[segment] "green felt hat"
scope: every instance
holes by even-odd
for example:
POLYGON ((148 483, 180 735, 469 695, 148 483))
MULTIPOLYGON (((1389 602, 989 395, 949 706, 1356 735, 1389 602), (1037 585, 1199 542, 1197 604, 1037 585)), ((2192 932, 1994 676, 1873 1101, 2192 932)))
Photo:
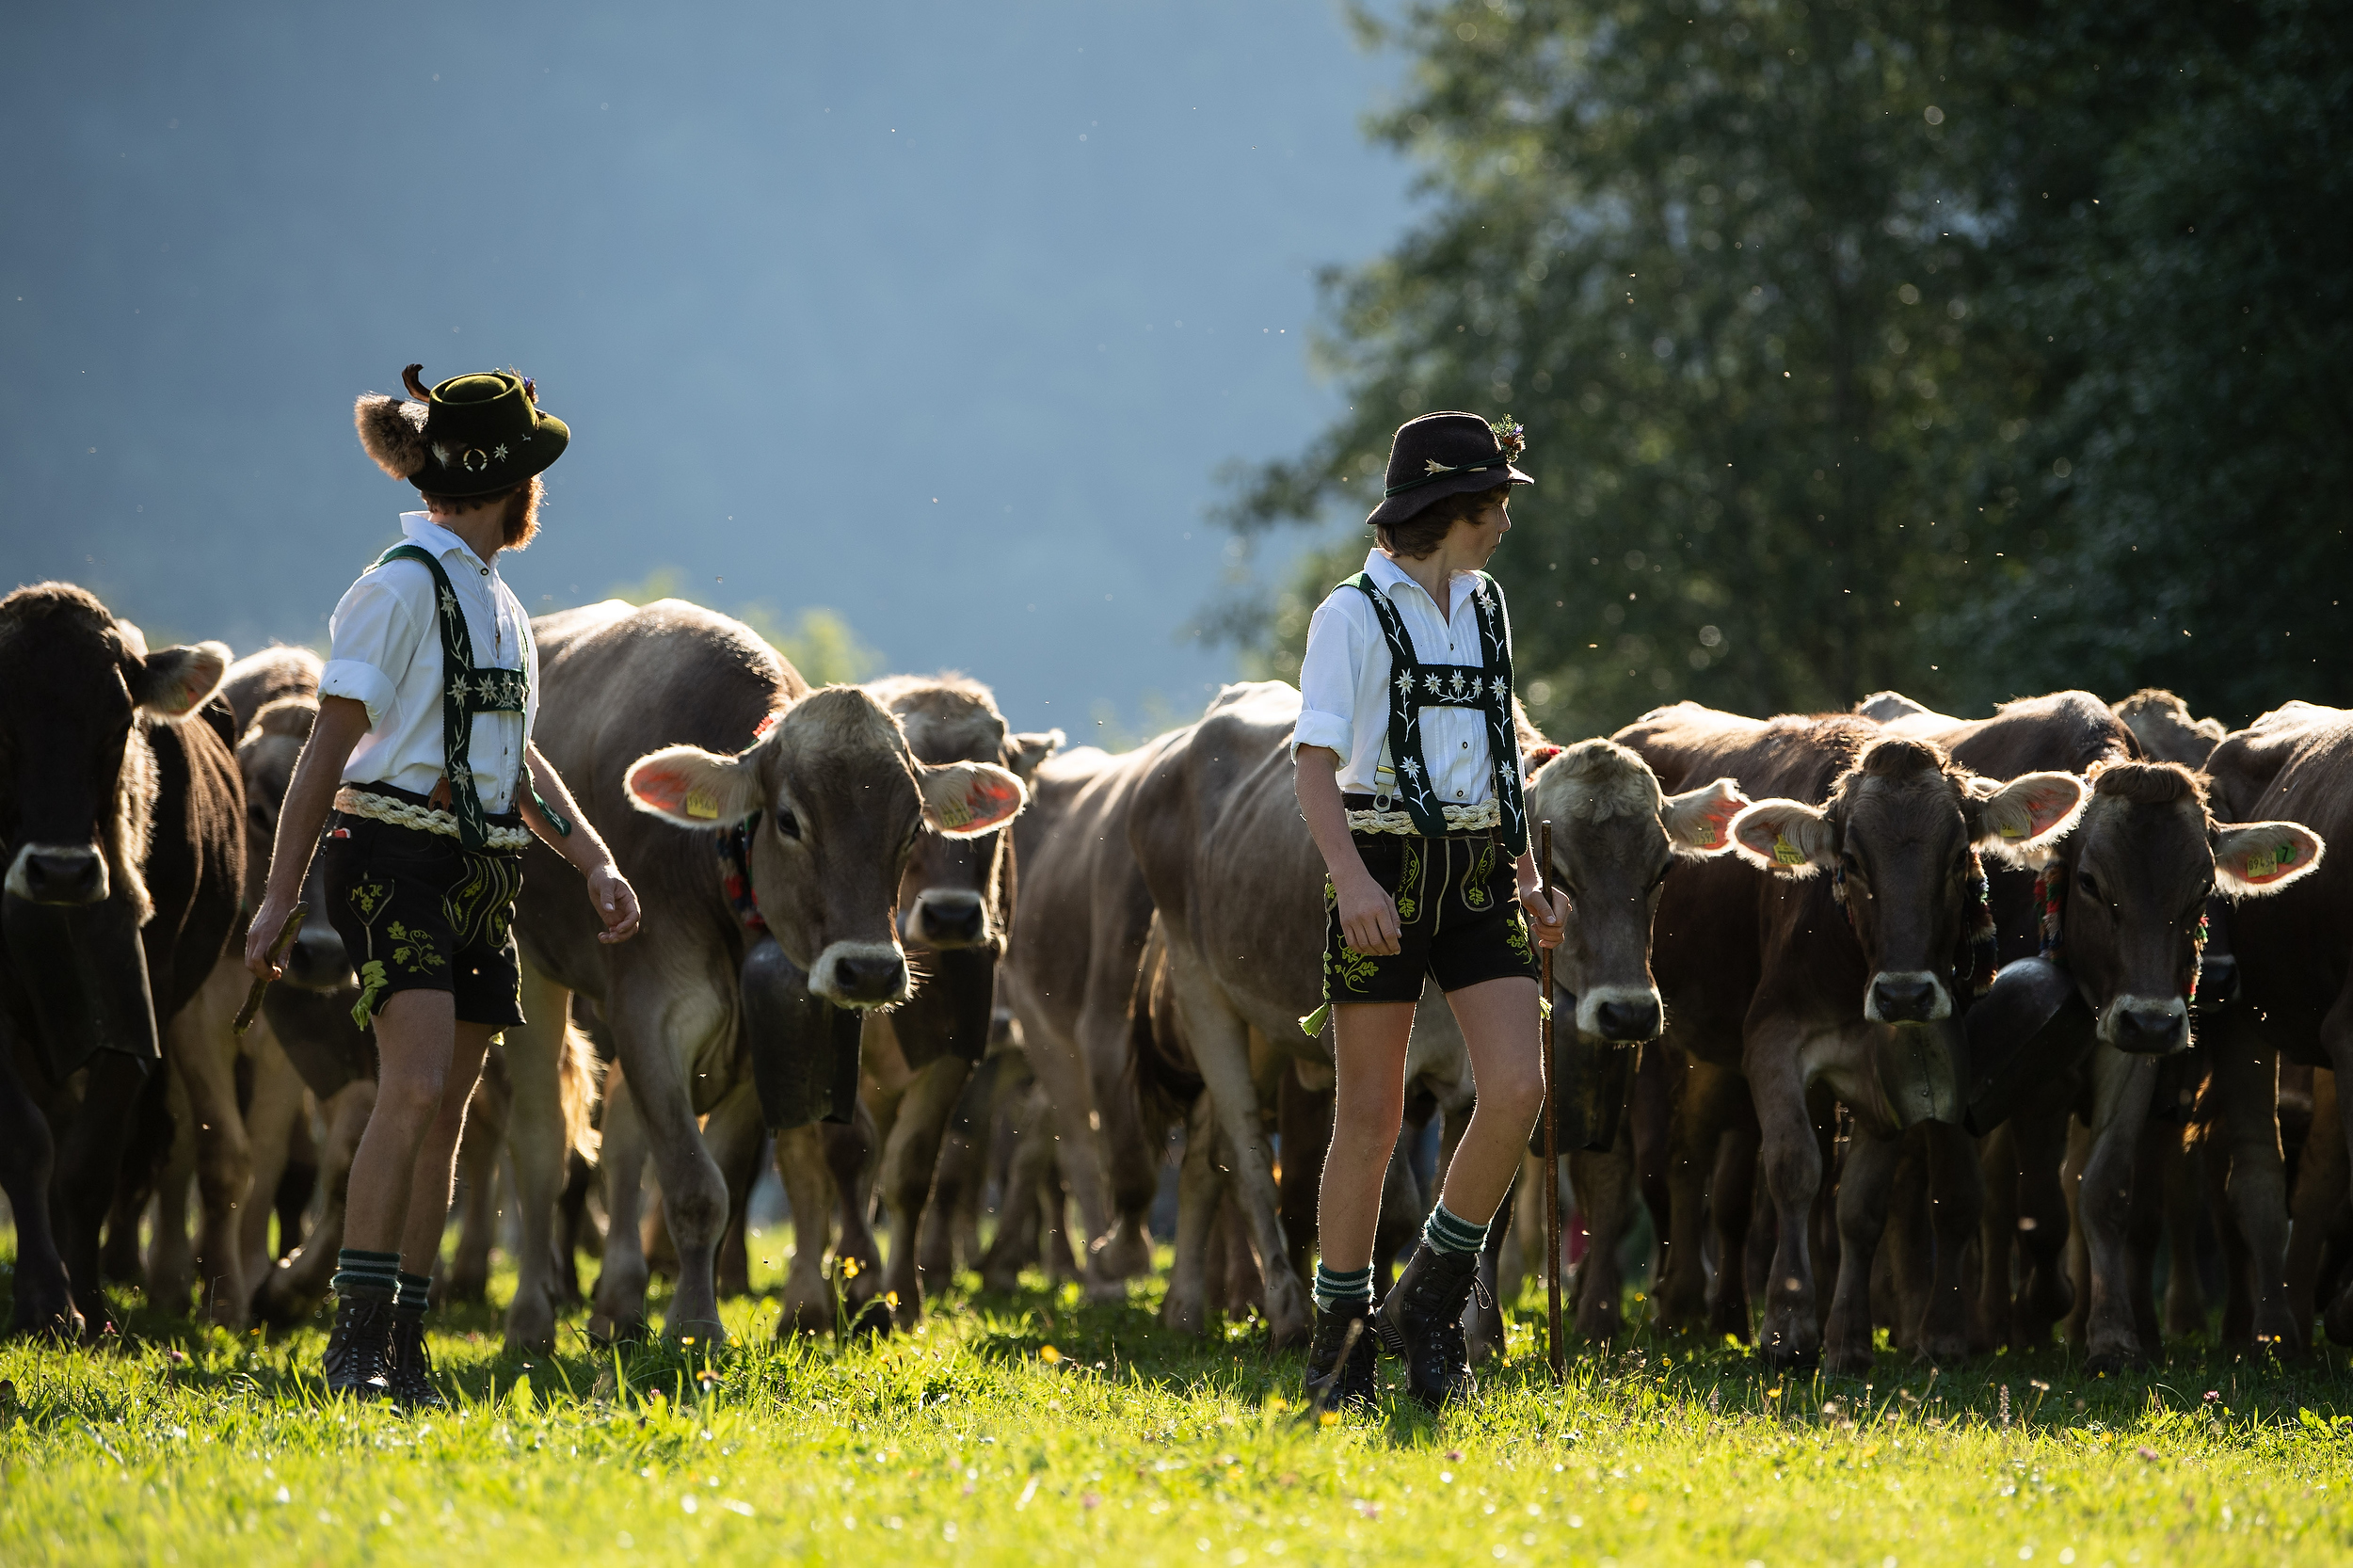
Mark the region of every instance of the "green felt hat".
POLYGON ((420 378, 421 365, 411 364, 402 374, 413 402, 374 394, 360 398, 355 414, 363 446, 387 472, 408 481, 424 494, 450 497, 489 495, 514 488, 554 463, 568 444, 568 429, 562 421, 537 410, 533 382, 507 371, 456 376, 427 389, 420 378))

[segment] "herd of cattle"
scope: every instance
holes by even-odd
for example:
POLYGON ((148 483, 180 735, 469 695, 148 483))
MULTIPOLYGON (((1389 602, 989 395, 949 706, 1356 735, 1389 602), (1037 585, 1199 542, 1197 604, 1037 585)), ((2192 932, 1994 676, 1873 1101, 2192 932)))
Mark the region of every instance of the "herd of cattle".
MULTIPOLYGON (((1843 715, 1753 719, 1681 704, 1563 748, 1523 726, 1532 817, 1554 824, 1552 876, 1573 905, 1555 975, 1557 1116, 1578 1233, 1574 1329, 1595 1340, 1620 1330, 1627 1246, 1645 1207, 1656 1237, 1655 1321, 1753 1342, 1772 1364, 1867 1368, 1877 1334, 1939 1363, 2067 1334, 2095 1368, 2140 1362, 2206 1322, 2205 1289, 2220 1285, 2224 1338, 2294 1354, 2320 1316, 2331 1338, 2353 1343, 2353 1097, 2338 1105, 2335 1070, 2353 1051, 2353 887, 2325 840, 2353 831, 2353 713, 2292 702, 2232 735, 2159 692, 2110 705, 2067 691, 1964 722, 1884 693, 1843 715)), ((495 1051, 466 1128, 463 1237, 436 1288, 480 1296, 502 1193, 519 1240, 509 1343, 549 1344, 584 1248, 600 1254, 589 1332, 643 1333, 652 1268, 676 1270, 669 1334, 719 1335, 719 1299, 745 1288, 745 1199, 771 1150, 796 1223, 779 1333, 904 1326, 960 1264, 1000 1288, 1033 1262, 1109 1301, 1152 1267, 1151 1218, 1171 1148, 1181 1148, 1168 1322, 1198 1334, 1218 1312, 1256 1309, 1278 1347, 1305 1340, 1316 1183, 1331 1119, 1331 1035, 1302 1031, 1321 1000, 1321 866, 1294 802, 1288 742, 1300 698, 1280 682, 1229 686, 1197 721, 1118 756, 1007 728, 986 687, 953 675, 813 690, 748 628, 688 603, 599 604, 539 618, 542 746, 608 838, 646 912, 639 939, 607 948, 568 869, 535 844, 517 917, 528 1017, 495 1051)), ((374 1095, 373 1041, 353 1023, 350 964, 316 900, 257 1027, 238 1036, 241 910, 256 898, 291 769, 317 709, 315 656, 277 647, 233 664, 218 643, 156 650, 81 589, 44 584, 1 599, 0 1176, 17 1233, 11 1332, 66 1336, 114 1333, 109 1279, 232 1326, 314 1312, 340 1244, 342 1180, 374 1095)), ((1422 1008, 1408 1062, 1410 1115, 1384 1203, 1384 1272, 1425 1212, 1430 1160, 1466 1122, 1476 1086, 1447 1009, 1422 1008)), ((1537 1256, 1526 1201, 1491 1240, 1473 1346, 1501 1344, 1495 1300, 1537 1256)))

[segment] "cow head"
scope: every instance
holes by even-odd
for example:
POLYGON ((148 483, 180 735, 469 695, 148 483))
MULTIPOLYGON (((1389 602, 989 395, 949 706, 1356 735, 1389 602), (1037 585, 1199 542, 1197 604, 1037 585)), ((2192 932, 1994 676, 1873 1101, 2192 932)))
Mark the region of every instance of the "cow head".
POLYGON ((894 1005, 907 997, 911 979, 892 917, 900 882, 920 833, 927 829, 952 839, 989 835, 1017 812, 1027 797, 1021 780, 1001 765, 968 761, 927 765, 913 755, 898 720, 861 688, 823 687, 793 703, 748 751, 725 757, 689 745, 670 746, 640 758, 626 773, 625 789, 636 808, 689 827, 745 824, 750 828, 749 870, 760 911, 789 958, 809 975, 809 990, 837 1005, 858 1008, 894 1005))
POLYGON ((1880 1024, 1930 1022, 1953 1016, 1953 957, 1967 934, 1971 849, 2017 860, 2039 855, 2073 824, 2087 787, 2072 774, 2036 773, 1999 786, 1957 768, 1940 747, 1923 741, 1891 738, 1873 741, 1835 781, 1822 808, 1791 800, 1767 800, 1749 807, 1731 824, 1737 854, 1776 875, 1803 878, 1829 870, 1866 962, 1864 1016, 1880 1024))
MULTIPOLYGON (((951 836, 928 827, 920 834, 901 878, 898 902, 900 935, 904 940, 936 950, 1002 947, 1007 841, 1001 830, 951 836)), ((911 752, 920 764, 993 763, 1011 771, 1026 785, 1035 769, 1062 743, 1063 733, 1010 734, 987 687, 958 675, 894 677, 864 688, 899 720, 911 752)))
MULTIPOLYGON (((262 706, 239 741, 236 757, 247 797, 247 906, 258 908, 264 893, 279 820, 296 764, 314 725, 319 707, 315 695, 280 697, 262 706)), ((353 980, 345 945, 327 916, 323 857, 313 856, 302 897, 309 910, 302 927, 284 954, 283 983, 310 990, 335 990, 353 980)))
POLYGON ((2203 785, 2185 767, 2166 763, 2107 763, 2092 773, 2092 793, 2078 827, 2059 845, 2056 864, 2065 880, 2058 914, 2061 954, 2098 1023, 2098 1038, 2116 1048, 2137 1054, 2165 1054, 2186 1048, 2190 1041, 2189 1000, 2200 981, 2199 930, 2209 898, 2218 890, 2230 897, 2261 896, 2281 888, 2316 868, 2325 848, 2318 835, 2290 822, 2217 825, 2209 816, 2203 785))
POLYGON ((228 664, 229 651, 216 642, 149 651, 136 628, 117 621, 93 596, 72 585, 52 583, 19 589, 0 600, 0 827, 7 843, 6 895, 33 904, 63 906, 94 905, 119 890, 143 920, 152 910, 141 873, 156 782, 142 723, 180 721, 200 709, 217 690, 228 664))
POLYGON ((1571 904, 1558 960, 1561 984, 1577 998, 1576 1029, 1587 1038, 1634 1045, 1657 1037, 1663 1027, 1663 1007, 1649 967, 1652 920, 1665 878, 1679 858, 1711 856, 1730 847, 1729 823, 1749 802, 1729 778, 1672 797, 1664 796, 1653 772, 1638 754, 1609 740, 1593 739, 1568 746, 1538 772, 1529 789, 1529 815, 1555 824, 1550 878, 1571 904))

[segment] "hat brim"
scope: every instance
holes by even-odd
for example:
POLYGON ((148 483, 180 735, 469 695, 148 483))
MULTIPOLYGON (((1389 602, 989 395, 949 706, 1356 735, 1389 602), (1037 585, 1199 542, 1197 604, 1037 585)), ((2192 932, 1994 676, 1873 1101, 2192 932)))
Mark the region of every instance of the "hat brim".
POLYGON ((1419 514, 1438 500, 1454 495, 1495 488, 1504 485, 1533 485, 1534 478, 1508 463, 1503 469, 1484 469, 1446 475, 1385 499, 1365 519, 1366 526, 1398 525, 1419 514))
POLYGON ((424 466, 409 480, 423 494, 457 498, 499 494, 520 486, 553 464, 568 446, 569 431, 564 422, 550 415, 538 413, 530 438, 507 458, 477 473, 445 468, 429 457, 424 466))

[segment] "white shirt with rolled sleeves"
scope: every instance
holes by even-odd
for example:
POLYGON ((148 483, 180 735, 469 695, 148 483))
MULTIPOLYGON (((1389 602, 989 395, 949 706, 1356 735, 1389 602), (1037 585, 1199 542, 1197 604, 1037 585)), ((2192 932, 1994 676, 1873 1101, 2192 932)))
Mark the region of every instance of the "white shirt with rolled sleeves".
MULTIPOLYGON (((371 727, 345 762, 342 781, 355 785, 382 784, 429 795, 444 775, 443 658, 431 574, 422 563, 403 558, 370 568, 345 592, 330 617, 330 652, 320 680, 321 695, 349 697, 366 705, 371 727)), ((427 513, 411 511, 399 518, 406 539, 434 553, 450 581, 468 629, 475 666, 527 670, 529 691, 524 712, 483 712, 473 715, 469 757, 482 808, 489 814, 513 810, 538 698, 540 674, 523 607, 491 565, 482 562, 456 534, 432 522, 427 513)))
MULTIPOLYGON (((1326 746, 1339 755, 1338 783, 1344 792, 1381 795, 1394 788, 1386 749, 1392 658, 1372 605, 1356 587, 1342 585, 1328 595, 1311 617, 1300 680, 1303 707, 1292 739, 1293 756, 1300 745, 1326 746)), ((1421 664, 1481 666, 1483 659, 1472 572, 1458 573, 1450 584, 1451 616, 1443 616, 1431 596, 1378 547, 1367 556, 1364 572, 1395 607, 1421 664)), ((1436 801, 1446 806, 1476 806, 1494 795, 1493 762, 1484 716, 1475 709, 1432 707, 1419 714, 1423 764, 1431 771, 1436 801)))

